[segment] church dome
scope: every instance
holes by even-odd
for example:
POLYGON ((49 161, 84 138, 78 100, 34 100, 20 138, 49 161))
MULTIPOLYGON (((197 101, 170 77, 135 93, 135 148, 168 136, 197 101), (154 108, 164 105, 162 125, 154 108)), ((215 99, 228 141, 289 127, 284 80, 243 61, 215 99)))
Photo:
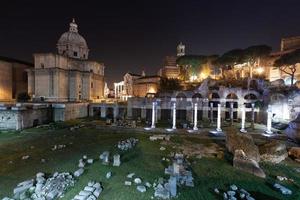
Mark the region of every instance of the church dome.
POLYGON ((60 55, 64 55, 70 57, 80 59, 88 59, 88 53, 89 51, 88 46, 86 41, 78 32, 78 25, 76 24, 74 18, 73 21, 70 23, 70 27, 68 32, 63 33, 59 39, 57 44, 58 52, 60 55))

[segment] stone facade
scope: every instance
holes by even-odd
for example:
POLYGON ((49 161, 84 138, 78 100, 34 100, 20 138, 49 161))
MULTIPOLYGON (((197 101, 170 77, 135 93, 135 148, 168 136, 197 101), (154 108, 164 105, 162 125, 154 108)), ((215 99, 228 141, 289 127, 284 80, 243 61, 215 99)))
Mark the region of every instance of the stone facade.
POLYGON ((48 53, 38 53, 34 54, 34 69, 28 70, 28 91, 34 100, 54 102, 81 101, 89 101, 104 98, 104 65, 95 61, 88 61, 88 48, 84 38, 78 34, 77 26, 74 21, 70 25, 70 30, 62 35, 58 42, 58 54, 48 53))
POLYGON ((88 117, 89 115, 89 103, 77 103, 55 104, 45 104, 47 103, 39 104, 25 103, 23 104, 16 104, 14 105, 4 104, 0 106, 0 130, 21 130, 25 128, 29 128, 35 126, 52 122, 65 121, 73 119, 88 117))
POLYGON ((25 70, 28 69, 33 68, 33 64, 13 59, 10 58, 0 57, 0 101, 11 101, 17 98, 18 94, 22 93, 27 92, 27 75, 25 70))

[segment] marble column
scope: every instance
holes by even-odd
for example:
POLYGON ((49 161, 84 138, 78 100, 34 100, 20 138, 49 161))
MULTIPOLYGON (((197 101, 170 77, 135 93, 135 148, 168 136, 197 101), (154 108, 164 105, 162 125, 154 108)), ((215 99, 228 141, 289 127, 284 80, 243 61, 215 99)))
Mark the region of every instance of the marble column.
POLYGON ((213 121, 213 103, 210 103, 210 120, 212 124, 213 121))
POLYGON ((266 133, 268 134, 272 134, 273 133, 271 129, 272 129, 272 110, 271 105, 268 106, 267 115, 267 128, 266 133))
POLYGON ((241 110, 242 114, 241 123, 241 127, 240 132, 245 133, 248 131, 245 129, 245 125, 246 111, 245 105, 242 105, 241 110))
POLYGON ((251 103, 251 127, 253 131, 254 129, 255 117, 255 113, 254 109, 255 107, 255 103, 251 103))
POLYGON ((217 129, 215 129, 219 132, 222 132, 221 125, 221 104, 218 104, 218 108, 217 119, 217 129))
POLYGON ((194 105, 194 125, 193 130, 198 130, 197 124, 198 118, 197 120, 198 116, 197 118, 198 106, 198 105, 196 102, 194 105))
POLYGON ((173 122, 172 129, 176 129, 176 104, 174 101, 173 106, 173 122))
POLYGON ((233 115, 234 103, 232 102, 230 102, 230 121, 232 126, 233 124, 233 120, 234 116, 233 115))
POLYGON ((155 119, 156 121, 155 114, 155 110, 156 102, 152 102, 152 121, 151 128, 155 128, 155 119))

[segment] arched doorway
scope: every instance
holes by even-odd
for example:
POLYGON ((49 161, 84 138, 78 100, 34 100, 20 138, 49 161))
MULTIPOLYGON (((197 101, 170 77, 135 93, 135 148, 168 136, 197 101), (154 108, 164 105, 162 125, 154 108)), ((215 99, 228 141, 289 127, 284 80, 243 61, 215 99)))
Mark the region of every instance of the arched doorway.
POLYGON ((216 107, 217 109, 219 102, 220 104, 220 97, 218 93, 216 92, 212 92, 209 96, 209 108, 210 108, 208 113, 209 113, 210 118, 216 119, 217 117, 217 111, 216 107), (213 110, 212 112, 211 110, 211 105, 213 110))
POLYGON ((225 108, 226 106, 225 119, 227 120, 231 120, 231 105, 233 105, 233 120, 236 120, 237 118, 237 110, 236 110, 238 107, 238 98, 236 94, 234 93, 229 93, 226 97, 226 103, 225 108))

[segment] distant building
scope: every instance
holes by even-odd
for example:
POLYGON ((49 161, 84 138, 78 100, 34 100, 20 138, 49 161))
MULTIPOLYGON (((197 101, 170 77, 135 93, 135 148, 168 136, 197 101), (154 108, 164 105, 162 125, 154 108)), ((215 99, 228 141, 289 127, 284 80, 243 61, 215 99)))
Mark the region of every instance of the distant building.
POLYGON ((300 47, 300 36, 294 36, 296 37, 292 37, 282 38, 281 41, 281 51, 285 51, 299 49, 300 47))
POLYGON ((164 65, 162 69, 161 70, 161 76, 163 77, 175 79, 179 78, 180 73, 180 69, 176 64, 177 57, 173 56, 166 56, 164 61, 164 65))
POLYGON ((159 76, 144 76, 134 80, 133 87, 133 95, 136 97, 140 97, 153 96, 158 92, 160 80, 162 78, 159 76))
MULTIPOLYGON (((282 38, 281 41, 281 51, 271 53, 267 60, 265 62, 265 66, 267 66, 266 73, 268 76, 267 78, 271 81, 277 80, 278 79, 282 79, 284 80, 286 84, 290 84, 290 77, 288 74, 284 73, 279 69, 275 67, 274 66, 274 62, 283 55, 289 53, 298 49, 300 49, 300 36, 295 37, 282 38)), ((294 81, 300 81, 300 64, 295 65, 297 68, 294 81)))
POLYGON ((185 55, 185 45, 184 45, 180 42, 178 46, 177 47, 177 57, 180 57, 185 55))
POLYGON ((104 64, 97 62, 88 60, 89 50, 86 41, 78 32, 78 27, 74 20, 70 24, 69 31, 62 34, 57 44, 58 54, 50 53, 38 53, 34 54, 34 69, 28 70, 28 91, 35 100, 58 102, 71 101, 91 101, 103 98, 104 96, 104 64))
POLYGON ((115 83, 114 84, 114 88, 115 98, 122 99, 122 100, 126 100, 129 98, 134 96, 133 88, 134 86, 134 82, 135 80, 144 76, 145 76, 145 72, 143 71, 141 75, 139 74, 129 73, 129 72, 124 75, 123 80, 123 81, 115 83))
POLYGON ((0 57, 0 101, 11 101, 17 99, 19 93, 27 93, 27 86, 28 82, 26 69, 32 69, 34 65, 31 63, 26 62, 10 58, 4 57, 0 57))
POLYGON ((176 61, 178 57, 185 56, 185 45, 184 45, 181 43, 177 45, 177 56, 167 56, 164 58, 163 67, 159 70, 158 75, 162 77, 171 79, 178 78, 179 78, 180 72, 180 68, 177 66, 176 61))

